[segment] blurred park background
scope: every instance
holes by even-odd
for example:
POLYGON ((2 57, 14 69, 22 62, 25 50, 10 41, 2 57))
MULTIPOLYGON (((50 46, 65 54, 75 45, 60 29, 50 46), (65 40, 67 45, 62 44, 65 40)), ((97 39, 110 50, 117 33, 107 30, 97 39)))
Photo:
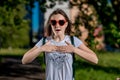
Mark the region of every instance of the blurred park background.
POLYGON ((44 80, 45 78, 45 70, 43 60, 43 56, 41 55, 32 62, 32 63, 24 65, 21 64, 21 59, 23 55, 26 51, 32 47, 44 36, 45 36, 44 30, 46 21, 50 13, 57 8, 60 8, 64 10, 67 14, 71 20, 73 26, 72 27, 72 31, 71 35, 74 35, 78 37, 82 40, 84 44, 91 48, 94 52, 95 51, 99 59, 99 63, 96 65, 91 64, 76 56, 77 60, 76 61, 76 80, 120 80, 120 47, 120 0, 13 0, 0 0, 0 80, 44 80))

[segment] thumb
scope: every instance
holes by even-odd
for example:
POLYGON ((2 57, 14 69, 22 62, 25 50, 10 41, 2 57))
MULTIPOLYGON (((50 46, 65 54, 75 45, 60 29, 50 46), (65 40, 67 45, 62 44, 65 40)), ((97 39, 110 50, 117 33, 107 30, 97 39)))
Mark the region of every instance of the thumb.
POLYGON ((70 45, 70 43, 66 41, 64 42, 68 45, 70 45))

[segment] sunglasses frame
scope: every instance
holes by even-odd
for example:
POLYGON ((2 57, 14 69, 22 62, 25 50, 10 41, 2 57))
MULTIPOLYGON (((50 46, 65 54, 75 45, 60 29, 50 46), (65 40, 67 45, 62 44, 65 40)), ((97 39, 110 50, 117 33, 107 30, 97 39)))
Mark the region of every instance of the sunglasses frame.
POLYGON ((63 26, 66 22, 66 20, 62 19, 60 20, 50 20, 51 25, 53 26, 56 26, 58 24, 61 26, 63 26), (63 24, 61 24, 60 21, 63 21, 65 23, 63 24), (53 21, 55 21, 55 24, 53 25, 52 22, 53 21))

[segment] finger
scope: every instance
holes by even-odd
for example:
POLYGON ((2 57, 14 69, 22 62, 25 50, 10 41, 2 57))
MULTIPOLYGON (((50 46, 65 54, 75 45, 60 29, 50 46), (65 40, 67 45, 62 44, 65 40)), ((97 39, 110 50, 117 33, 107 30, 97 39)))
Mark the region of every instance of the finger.
POLYGON ((68 45, 70 45, 70 43, 66 41, 64 42, 68 45))
POLYGON ((46 45, 49 45, 50 43, 50 41, 48 41, 47 40, 46 45))

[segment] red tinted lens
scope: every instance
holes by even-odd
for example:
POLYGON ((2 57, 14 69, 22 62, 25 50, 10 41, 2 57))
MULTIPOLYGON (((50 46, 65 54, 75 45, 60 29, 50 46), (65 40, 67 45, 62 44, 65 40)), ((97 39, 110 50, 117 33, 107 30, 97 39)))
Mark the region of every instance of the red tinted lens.
POLYGON ((65 24, 65 20, 59 20, 59 25, 62 26, 65 24))
POLYGON ((55 21, 57 20, 51 20, 51 24, 54 26, 55 26, 57 22, 55 21))
POLYGON ((55 21, 57 20, 51 20, 51 25, 56 26, 57 22, 60 26, 63 26, 65 24, 65 20, 61 20, 55 21))

